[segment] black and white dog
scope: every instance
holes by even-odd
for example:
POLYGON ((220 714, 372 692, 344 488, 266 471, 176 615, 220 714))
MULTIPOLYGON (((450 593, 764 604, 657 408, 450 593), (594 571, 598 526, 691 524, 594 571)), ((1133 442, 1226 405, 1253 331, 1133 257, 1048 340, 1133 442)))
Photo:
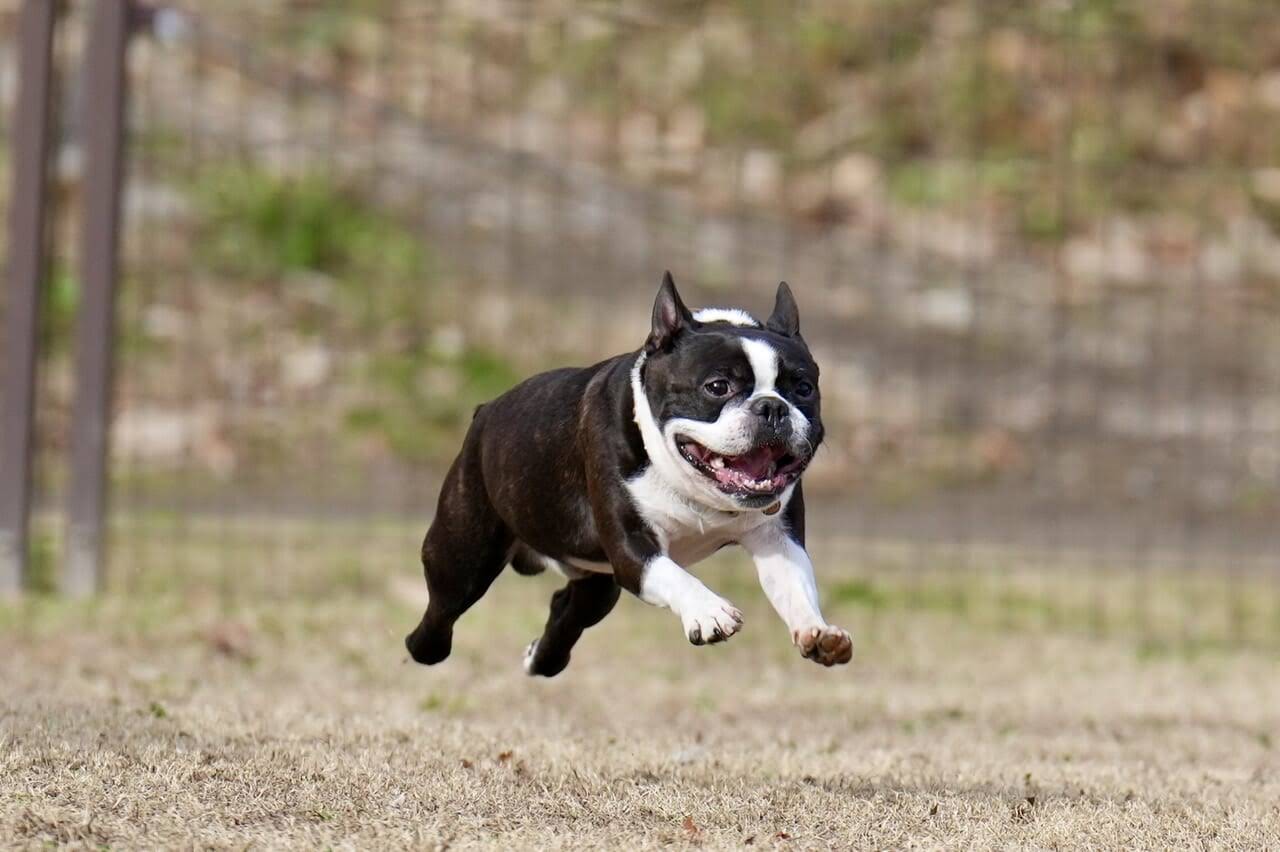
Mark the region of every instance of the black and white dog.
POLYGON ((753 556, 763 589, 804 656, 828 666, 851 660, 850 634, 827 623, 820 612, 812 565, 804 547, 804 504, 799 480, 823 437, 817 367, 799 331, 797 306, 786 283, 779 284, 774 312, 764 324, 739 309, 704 309, 692 314, 683 303, 668 272, 655 300, 651 331, 643 349, 588 366, 540 373, 477 410, 462 448, 444 482, 436 514, 421 549, 430 601, 420 624, 405 640, 412 657, 422 664, 437 664, 450 654, 454 622, 482 596, 507 563, 525 575, 553 567, 570 581, 554 595, 544 633, 526 650, 524 668, 530 674, 552 676, 563 670, 581 633, 608 615, 623 589, 678 614, 687 638, 695 645, 724 641, 742 629, 742 613, 685 570, 725 545, 740 544, 753 556))

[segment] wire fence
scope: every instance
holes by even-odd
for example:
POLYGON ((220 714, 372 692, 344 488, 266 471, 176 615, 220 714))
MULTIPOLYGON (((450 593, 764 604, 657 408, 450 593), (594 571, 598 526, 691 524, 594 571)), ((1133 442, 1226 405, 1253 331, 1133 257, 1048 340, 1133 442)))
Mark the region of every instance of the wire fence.
MULTIPOLYGON (((636 348, 661 271, 671 268, 690 302, 765 308, 778 279, 797 289, 805 334, 821 363, 828 440, 808 477, 816 546, 844 595, 875 607, 898 589, 910 603, 1032 621, 1142 630, 1143 635, 1274 641, 1280 628, 1280 148, 1280 29, 1264 3, 1173 3, 1163 24, 1122 4, 853 3, 840 11, 803 4, 784 20, 742 6, 387 3, 362 13, 338 4, 139 5, 129 52, 123 235, 110 467, 113 587, 141 591, 199 576, 232 593, 236 576, 342 542, 411 568, 440 477, 475 405, 533 371, 636 348)), ((75 248, 85 129, 77 123, 87 2, 68 3, 59 30, 55 192, 38 403, 38 548, 57 554, 71 412, 72 321, 78 305, 75 248)), ((13 38, 0 63, 6 111, 13 101, 13 38)), ((352 582, 371 581, 357 558, 352 582)))

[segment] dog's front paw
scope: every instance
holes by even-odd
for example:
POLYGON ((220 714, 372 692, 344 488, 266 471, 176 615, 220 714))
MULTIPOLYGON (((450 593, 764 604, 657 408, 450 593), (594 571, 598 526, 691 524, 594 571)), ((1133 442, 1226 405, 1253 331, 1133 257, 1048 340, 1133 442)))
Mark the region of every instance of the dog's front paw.
POLYGON ((685 632, 690 642, 695 645, 712 644, 723 641, 739 631, 743 623, 743 617, 740 611, 731 604, 715 595, 711 595, 708 601, 697 610, 682 615, 682 621, 685 632))
POLYGON ((828 667, 837 664, 845 664, 851 661, 852 654, 852 641, 849 633, 842 628, 828 625, 797 630, 793 634, 793 640, 803 656, 828 667))

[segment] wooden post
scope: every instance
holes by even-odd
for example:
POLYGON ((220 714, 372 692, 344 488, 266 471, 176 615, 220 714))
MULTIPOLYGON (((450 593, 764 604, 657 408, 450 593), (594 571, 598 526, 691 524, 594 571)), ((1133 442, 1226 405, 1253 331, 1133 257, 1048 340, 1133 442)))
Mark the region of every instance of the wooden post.
POLYGON ((45 229, 50 132, 50 107, 53 33, 57 5, 49 0, 24 0, 19 25, 19 90, 14 117, 9 245, 9 289, 6 300, 6 332, 4 340, 3 410, 0 414, 0 597, 16 596, 21 591, 26 572, 31 499, 33 440, 39 316, 46 262, 45 229))
POLYGON ((62 578, 64 592, 73 596, 86 596, 101 588, 103 578, 108 440, 112 396, 115 296, 118 272, 120 200, 124 142, 125 58, 130 22, 130 0, 95 0, 84 65, 82 126, 86 162, 81 252, 81 295, 77 328, 76 385, 71 431, 71 473, 68 503, 67 555, 62 578))

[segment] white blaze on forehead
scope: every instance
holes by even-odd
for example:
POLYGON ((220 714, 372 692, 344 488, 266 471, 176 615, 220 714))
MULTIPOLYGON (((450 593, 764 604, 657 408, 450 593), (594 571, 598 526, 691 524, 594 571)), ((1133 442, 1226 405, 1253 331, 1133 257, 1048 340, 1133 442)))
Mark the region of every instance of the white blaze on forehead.
POLYGON ((786 404, 792 428, 795 434, 807 442, 810 429, 809 420, 800 409, 779 394, 776 387, 780 365, 780 357, 778 351, 766 342, 744 338, 740 341, 749 361, 754 377, 754 389, 748 401, 764 396, 771 396, 781 400, 786 404))
POLYGON ((725 322, 737 326, 745 327, 762 328, 761 323, 745 311, 732 308, 705 308, 697 311, 693 314, 695 320, 702 323, 725 322))
POLYGON ((757 396, 763 394, 774 393, 779 369, 779 356, 777 350, 772 346, 762 341, 743 338, 741 344, 750 364, 754 379, 754 390, 752 396, 757 396))

